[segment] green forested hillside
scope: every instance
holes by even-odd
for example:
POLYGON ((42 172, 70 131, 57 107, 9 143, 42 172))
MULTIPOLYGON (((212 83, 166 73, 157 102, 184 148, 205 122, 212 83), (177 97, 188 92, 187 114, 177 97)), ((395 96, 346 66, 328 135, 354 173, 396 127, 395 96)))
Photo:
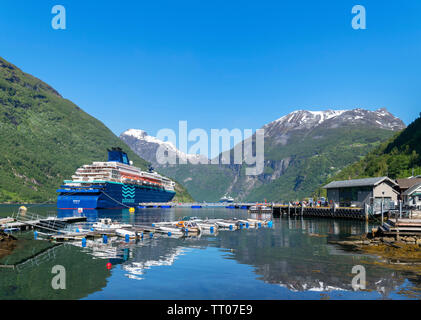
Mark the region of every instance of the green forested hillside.
POLYGON ((195 165, 189 164, 181 164, 176 166, 159 168, 160 171, 182 184, 196 201, 217 202, 226 191, 227 187, 235 178, 234 172, 227 167, 216 165, 210 165, 199 164, 195 165))
MULTIPOLYGON (((270 138, 265 140, 265 173, 261 179, 268 177, 269 179, 263 180, 261 184, 257 183, 252 193, 247 196, 248 201, 259 201, 265 198, 271 201, 297 200, 310 195, 316 187, 324 182, 329 176, 350 164, 360 159, 394 133, 389 130, 359 126, 343 126, 335 129, 317 128, 310 133, 293 136, 286 146, 280 146, 274 143, 270 138), (281 159, 288 159, 288 165, 283 170, 279 177, 272 179, 272 171, 277 170, 277 165, 281 159)), ((239 182, 247 178, 240 175, 239 182)))
POLYGON ((362 159, 348 166, 337 174, 330 177, 326 182, 337 180, 344 180, 349 179, 371 177, 388 176, 393 179, 408 177, 412 175, 421 175, 421 113, 420 117, 410 124, 407 128, 379 146, 362 159))
MULTIPOLYGON (((0 202, 42 202, 56 199, 55 191, 64 179, 69 179, 78 167, 87 163, 106 160, 107 156, 107 148, 116 146, 124 149, 136 166, 147 169, 148 163, 133 153, 128 146, 117 137, 102 123, 82 110, 70 101, 61 97, 53 88, 36 78, 23 72, 0 57, 0 202)), ((179 196, 183 198, 189 198, 182 187, 178 186, 179 196)))

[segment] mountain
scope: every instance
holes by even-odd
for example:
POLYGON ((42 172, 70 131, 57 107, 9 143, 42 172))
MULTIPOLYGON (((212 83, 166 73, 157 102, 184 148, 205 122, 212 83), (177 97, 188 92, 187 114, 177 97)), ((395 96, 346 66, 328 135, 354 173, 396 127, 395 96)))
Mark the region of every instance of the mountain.
POLYGON ((421 112, 420 117, 413 122, 405 129, 367 154, 364 158, 348 166, 338 173, 325 182, 331 182, 329 181, 383 176, 388 176, 393 179, 402 178, 406 178, 415 175, 421 175, 421 112))
MULTIPOLYGON (((358 108, 351 110, 336 110, 316 111, 298 110, 282 117, 264 126, 265 155, 264 172, 256 176, 245 176, 246 165, 191 165, 193 164, 167 166, 159 169, 165 174, 176 179, 183 184, 196 201, 216 201, 227 192, 238 201, 260 201, 264 199, 271 201, 281 201, 298 199, 309 195, 328 178, 362 157, 401 130, 405 128, 404 123, 383 108, 373 111, 358 108)), ((133 149, 133 142, 126 141, 133 149)), ((229 152, 232 158, 233 150, 229 152)), ((254 134, 250 139, 255 140, 254 134)), ((219 158, 223 157, 222 153, 219 158)))
MULTIPOLYGON (((68 100, 63 98, 55 89, 38 79, 22 71, 18 68, 0 57, 0 202, 36 202, 55 201, 57 195, 55 191, 62 183, 64 179, 70 178, 77 168, 83 164, 107 160, 107 148, 114 147, 122 147, 136 166, 147 169, 149 163, 138 156, 122 141, 117 137, 102 123, 68 100)), ((179 192, 178 197, 190 198, 181 186, 177 186, 179 192)))
POLYGON ((177 149, 172 143, 167 141, 165 142, 160 140, 155 137, 148 135, 145 131, 137 129, 130 129, 120 134, 120 139, 127 143, 135 153, 144 159, 152 163, 156 166, 161 166, 157 157, 157 151, 159 147, 162 147, 167 157, 171 157, 171 156, 180 161, 180 160, 191 163, 205 163, 205 164, 209 162, 208 158, 202 155, 191 154, 187 154, 177 149))
POLYGON ((315 112, 300 110, 283 117, 264 126, 265 132, 265 174, 255 177, 245 177, 240 175, 238 183, 232 187, 243 198, 254 201, 266 198, 273 200, 295 200, 310 195, 312 191, 329 177, 348 165, 358 160, 381 143, 389 138, 397 131, 401 130, 406 127, 401 120, 395 117, 385 109, 371 111, 358 108, 359 109, 335 111, 330 110, 315 112), (252 193, 245 191, 241 181, 247 181, 248 188, 253 184, 252 193))

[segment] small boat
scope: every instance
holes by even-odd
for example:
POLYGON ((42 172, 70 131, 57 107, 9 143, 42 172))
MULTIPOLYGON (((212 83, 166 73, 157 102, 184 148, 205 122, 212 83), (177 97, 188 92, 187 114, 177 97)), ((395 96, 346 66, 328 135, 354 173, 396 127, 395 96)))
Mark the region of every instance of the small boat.
POLYGON ((124 229, 119 229, 121 228, 117 229, 116 228, 115 232, 118 236, 123 237, 125 238, 127 234, 128 235, 129 235, 130 240, 131 239, 135 239, 136 237, 136 233, 133 231, 128 230, 124 229))
POLYGON ((235 230, 239 227, 238 226, 236 221, 216 221, 216 225, 217 224, 219 228, 229 229, 231 230, 235 230))
POLYGON ((247 221, 251 222, 249 223, 254 223, 256 224, 261 223, 263 226, 263 224, 267 224, 268 222, 267 220, 251 219, 247 219, 247 221))
POLYGON ((121 224, 117 222, 113 222, 110 218, 103 218, 98 221, 99 222, 94 223, 92 227, 96 230, 101 231, 114 231, 117 229, 132 227, 132 225, 128 224, 121 224))
POLYGON ((251 206, 248 210, 249 213, 271 213, 273 212, 273 208, 269 206, 261 204, 256 204, 258 205, 251 206))
POLYGON ((157 231, 165 233, 170 233, 176 235, 182 235, 186 232, 183 229, 175 227, 159 226, 161 227, 158 227, 157 231))
POLYGON ((179 221, 174 225, 178 228, 183 228, 186 232, 193 233, 200 233, 201 229, 200 228, 195 222, 189 221, 179 221))
POLYGON ((247 226, 248 223, 248 226, 252 228, 256 226, 258 224, 254 221, 250 221, 250 219, 246 219, 248 220, 239 220, 237 221, 245 226, 247 226))
POLYGON ((234 202, 234 199, 226 194, 220 199, 221 204, 222 203, 230 203, 234 202))
POLYGON ((213 232, 217 231, 218 229, 218 225, 215 223, 210 222, 201 220, 196 220, 192 221, 194 222, 203 230, 201 231, 205 230, 209 231, 213 230, 213 232))
POLYGON ((176 223, 170 221, 167 221, 163 222, 157 222, 152 224, 153 227, 170 226, 172 226, 176 223))

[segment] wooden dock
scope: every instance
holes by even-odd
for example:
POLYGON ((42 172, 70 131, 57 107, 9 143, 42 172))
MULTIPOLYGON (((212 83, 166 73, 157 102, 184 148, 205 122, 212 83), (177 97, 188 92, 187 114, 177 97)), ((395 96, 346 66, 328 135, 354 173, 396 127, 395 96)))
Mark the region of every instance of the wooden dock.
POLYGON ((421 236, 421 219, 391 219, 385 221, 379 228, 380 233, 387 236, 421 236))
MULTIPOLYGON (((373 218, 363 208, 353 207, 339 207, 335 206, 327 207, 316 207, 288 204, 290 205, 275 203, 265 203, 264 205, 271 209, 274 215, 280 215, 299 216, 308 217, 331 218, 361 220, 369 220, 373 218)), ((156 203, 145 203, 139 204, 138 208, 166 208, 170 207, 193 208, 213 208, 244 209, 249 210, 251 206, 256 206, 256 203, 237 202, 235 203, 185 203, 181 204, 173 203, 168 204, 156 203)))
POLYGON ((55 229, 62 228, 69 224, 80 222, 85 222, 88 218, 80 216, 81 217, 71 217, 59 218, 55 217, 43 218, 32 220, 25 220, 21 218, 17 220, 13 218, 8 218, 0 220, 0 230, 6 230, 11 229, 23 231, 34 229, 55 229))
POLYGON ((331 218, 345 219, 360 220, 368 220, 371 218, 365 210, 361 208, 347 207, 317 207, 294 205, 279 205, 275 204, 273 207, 273 215, 280 215, 299 216, 308 217, 331 218))

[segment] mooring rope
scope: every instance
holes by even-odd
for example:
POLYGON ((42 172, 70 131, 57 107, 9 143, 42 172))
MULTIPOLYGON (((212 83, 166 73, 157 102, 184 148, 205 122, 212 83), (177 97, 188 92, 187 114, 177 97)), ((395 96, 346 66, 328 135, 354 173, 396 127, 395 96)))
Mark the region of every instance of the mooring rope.
POLYGON ((131 207, 121 202, 120 202, 109 195, 103 191, 100 192, 102 193, 108 197, 112 200, 119 204, 120 204, 128 208, 132 208, 131 207))

